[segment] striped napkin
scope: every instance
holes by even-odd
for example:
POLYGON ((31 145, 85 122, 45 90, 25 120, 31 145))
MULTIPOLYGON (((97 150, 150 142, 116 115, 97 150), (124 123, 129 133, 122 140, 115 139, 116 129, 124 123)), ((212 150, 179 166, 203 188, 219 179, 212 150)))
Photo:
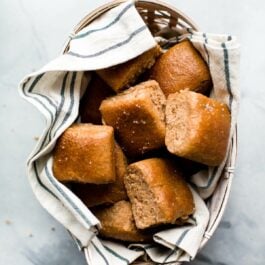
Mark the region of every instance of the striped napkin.
MULTIPOLYGON (((132 1, 126 1, 101 16, 75 35, 71 33, 69 50, 37 71, 25 77, 20 84, 19 89, 21 96, 34 105, 45 117, 47 121, 47 126, 30 156, 27 163, 28 178, 34 193, 43 207, 66 228, 70 231, 78 244, 85 252, 89 265, 119 265, 128 264, 140 257, 148 255, 150 259, 158 263, 167 263, 181 261, 189 261, 195 257, 209 220, 209 212, 202 198, 207 198, 212 194, 225 164, 225 160, 219 168, 209 168, 208 172, 202 172, 192 177, 193 186, 192 190, 196 206, 196 211, 188 224, 182 227, 163 231, 154 235, 154 244, 149 245, 141 244, 133 244, 129 246, 100 239, 96 236, 101 225, 97 219, 80 200, 67 187, 56 180, 52 171, 52 151, 58 138, 78 117, 79 102, 84 92, 82 84, 83 71, 95 70, 119 64, 134 58, 155 46, 156 42, 137 11, 132 1)), ((231 136, 234 132, 238 103, 237 83, 238 57, 238 45, 234 37, 227 36, 213 35, 196 32, 183 28, 185 31, 181 38, 189 38, 200 52, 210 67, 214 85, 212 96, 228 104, 232 112, 232 125, 231 136)))

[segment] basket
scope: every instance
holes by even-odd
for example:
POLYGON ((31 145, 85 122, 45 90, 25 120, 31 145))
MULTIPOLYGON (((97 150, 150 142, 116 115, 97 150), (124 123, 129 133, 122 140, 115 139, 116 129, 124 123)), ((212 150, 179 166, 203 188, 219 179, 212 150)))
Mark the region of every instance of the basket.
MULTIPOLYGON (((163 28, 167 34, 164 38, 169 38, 181 32, 181 29, 188 27, 198 31, 197 25, 190 18, 174 7, 166 3, 156 0, 135 0, 135 4, 138 11, 154 36, 157 36, 163 34, 163 28)), ((231 147, 228 156, 227 162, 221 177, 214 193, 211 198, 207 200, 207 205, 210 212, 210 219, 203 239, 200 246, 200 251, 209 240, 217 228, 221 220, 225 210, 229 196, 232 183, 237 152, 237 130, 235 130, 232 140, 231 147)), ((127 0, 116 0, 97 8, 82 19, 73 30, 74 35, 98 17, 107 11, 126 1, 127 0)), ((139 260, 132 264, 137 265, 148 265, 155 264, 149 261, 141 261, 139 260)), ((63 53, 69 49, 70 38, 66 43, 63 49, 63 53)), ((84 250, 86 258, 89 254, 84 250)))

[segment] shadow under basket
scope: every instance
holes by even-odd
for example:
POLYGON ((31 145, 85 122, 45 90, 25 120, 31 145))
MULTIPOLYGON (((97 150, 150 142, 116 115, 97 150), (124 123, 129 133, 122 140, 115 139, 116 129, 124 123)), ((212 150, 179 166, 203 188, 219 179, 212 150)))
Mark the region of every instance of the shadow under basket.
MULTIPOLYGON (((191 28, 198 31, 198 28, 192 20, 180 11, 167 3, 155 0, 136 0, 135 3, 137 9, 148 27, 154 36, 160 36, 169 40, 181 34, 182 30, 186 28, 191 28)), ((200 250, 204 247, 215 231, 221 220, 225 210, 229 196, 231 188, 237 152, 237 131, 236 129, 232 139, 231 147, 229 152, 227 161, 219 181, 213 195, 207 200, 207 204, 210 214, 210 219, 203 238, 200 245, 200 250)), ((85 27, 102 14, 122 3, 127 2, 124 0, 117 0, 104 5, 96 9, 83 18, 73 30, 75 34, 85 27)), ((156 264, 146 259, 146 257, 133 263, 135 265, 148 265, 156 264)), ((63 51, 64 52, 68 51, 70 38, 65 45, 63 51)), ((87 259, 88 254, 85 248, 84 250, 87 259)), ((174 264, 180 264, 179 262, 174 264)))

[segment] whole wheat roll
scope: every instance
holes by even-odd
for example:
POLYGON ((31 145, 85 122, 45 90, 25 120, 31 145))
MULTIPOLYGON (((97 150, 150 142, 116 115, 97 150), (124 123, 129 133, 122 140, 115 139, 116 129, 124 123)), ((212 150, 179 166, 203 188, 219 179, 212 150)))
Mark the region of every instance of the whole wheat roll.
POLYGON ((100 184, 105 184, 114 182, 116 178, 114 155, 114 132, 113 128, 109 126, 86 124, 74 124, 64 131, 64 132, 57 141, 53 154, 53 171, 54 175, 59 181, 66 182, 72 182, 100 184))
POLYGON ((176 155, 182 157, 210 166, 217 166, 221 164, 225 157, 227 149, 230 131, 231 116, 227 105, 198 93, 186 90, 183 90, 170 95, 167 100, 166 109, 166 134, 165 141, 168 151, 176 155))

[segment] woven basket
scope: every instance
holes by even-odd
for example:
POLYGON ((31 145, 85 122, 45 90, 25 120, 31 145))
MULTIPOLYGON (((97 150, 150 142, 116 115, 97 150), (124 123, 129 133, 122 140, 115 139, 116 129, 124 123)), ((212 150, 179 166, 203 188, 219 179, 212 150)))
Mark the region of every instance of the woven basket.
MULTIPOLYGON (((181 29, 189 27, 198 30, 198 28, 192 20, 176 8, 166 3, 155 0, 135 0, 135 4, 138 11, 154 36, 163 34, 163 28, 167 34, 164 38, 169 38, 181 32, 181 29), (171 30, 172 35, 168 34, 171 30)), ((203 239, 199 248, 202 249, 211 237, 220 223, 226 207, 230 192, 233 177, 237 151, 237 132, 236 129, 232 139, 232 145, 229 152, 227 162, 213 196, 206 202, 210 212, 210 219, 203 239)), ((115 0, 96 9, 83 18, 74 29, 73 31, 74 35, 98 17, 107 11, 126 1, 127 0, 115 0)), ((148 261, 142 261, 138 260, 134 265, 150 265, 155 263, 148 261)), ((66 43, 63 49, 63 52, 68 51, 70 38, 66 43)), ((89 254, 84 250, 86 257, 89 254)))

